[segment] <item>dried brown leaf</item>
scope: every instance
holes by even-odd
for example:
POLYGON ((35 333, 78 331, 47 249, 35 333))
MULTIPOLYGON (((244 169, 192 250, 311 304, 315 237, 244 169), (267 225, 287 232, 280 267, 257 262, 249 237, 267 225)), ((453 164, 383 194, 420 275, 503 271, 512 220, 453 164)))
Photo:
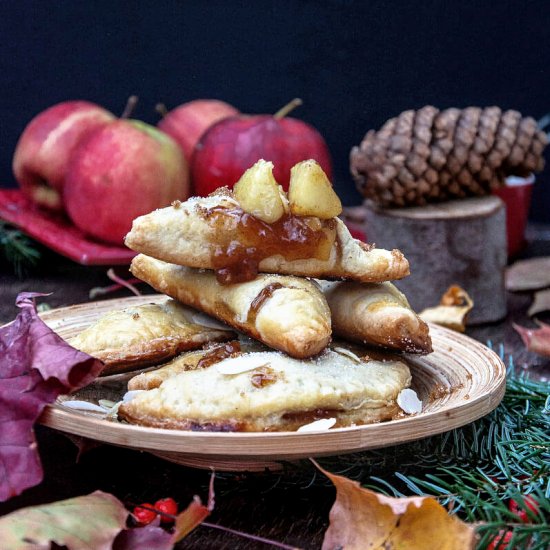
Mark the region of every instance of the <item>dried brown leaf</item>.
POLYGON ((550 287, 550 257, 539 257, 526 260, 518 261, 506 269, 505 278, 506 289, 512 291, 520 291, 535 290, 547 287, 550 287))
POLYGON ((469 550, 474 548, 476 540, 474 528, 448 513, 433 497, 420 497, 398 498, 389 497, 361 487, 358 482, 325 471, 314 462, 317 467, 334 483, 337 493, 335 502, 330 512, 330 524, 325 534, 322 550, 332 550, 339 548, 346 550, 362 550, 366 548, 373 550, 395 550, 403 548, 410 550, 440 549, 451 550, 469 550))
POLYGON ((187 508, 176 517, 174 534, 172 536, 172 543, 179 542, 204 521, 210 514, 214 508, 215 503, 214 482, 215 474, 212 473, 209 486, 208 502, 206 506, 202 504, 200 497, 196 495, 193 497, 193 501, 189 504, 187 508))
POLYGON ((474 305, 473 301, 464 289, 455 285, 450 287, 443 295, 438 306, 424 309, 419 315, 424 321, 434 323, 449 328, 458 332, 464 332, 467 316, 472 309, 474 305))
POLYGON ((540 328, 527 328, 514 324, 512 325, 519 334, 528 350, 543 356, 550 357, 550 325, 538 322, 540 328))

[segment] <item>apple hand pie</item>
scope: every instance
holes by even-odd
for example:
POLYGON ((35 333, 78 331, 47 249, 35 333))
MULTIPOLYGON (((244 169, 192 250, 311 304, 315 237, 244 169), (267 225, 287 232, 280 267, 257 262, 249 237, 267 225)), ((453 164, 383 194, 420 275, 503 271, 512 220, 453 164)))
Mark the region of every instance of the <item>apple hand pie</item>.
POLYGON ((172 300, 166 302, 145 304, 111 312, 105 315, 69 341, 72 346, 101 360, 105 365, 102 375, 115 374, 165 361, 186 350, 197 349, 209 342, 216 342, 229 340, 235 337, 235 333, 229 328, 225 329, 202 325, 198 313, 172 300))
POLYGON ((329 307, 322 293, 314 282, 294 277, 275 275, 260 275, 252 281, 230 285, 221 285, 212 271, 200 270, 168 263, 140 254, 133 259, 130 269, 135 276, 146 282, 158 291, 172 297, 185 304, 199 309, 273 348, 283 351, 294 357, 301 358, 313 356, 325 348, 331 338, 331 323, 329 307))
POLYGON ((374 284, 364 284, 352 282, 336 282, 318 281, 330 307, 334 334, 344 338, 371 345, 382 346, 389 349, 413 353, 430 353, 432 349, 428 326, 411 308, 404 294, 389 282, 374 284))
POLYGON ((408 262, 400 251, 379 249, 352 238, 345 224, 336 217, 325 219, 313 216, 300 216, 285 212, 276 222, 269 223, 244 211, 230 190, 223 189, 207 197, 194 197, 183 203, 176 202, 170 207, 157 210, 134 220, 132 228, 126 237, 125 243, 129 248, 155 258, 178 265, 215 270, 219 281, 228 284, 253 279, 258 272, 283 274, 308 277, 353 279, 364 282, 378 282, 403 278, 409 274, 408 262))
MULTIPOLYGON (((335 345, 313 359, 298 360, 266 348, 250 351, 244 343, 241 351, 207 361, 202 369, 196 365, 190 369, 183 367, 178 371, 177 366, 162 367, 157 373, 165 369, 170 369, 158 386, 141 385, 142 388, 155 387, 136 394, 128 401, 122 403, 118 410, 119 418, 133 424, 170 429, 224 431, 276 431, 293 430, 322 418, 334 418, 336 427, 365 424, 391 419, 400 411, 397 401, 398 394, 410 385, 411 377, 408 365, 396 360, 375 361, 365 355, 365 349, 347 344, 335 345)), ((208 360, 209 350, 194 353, 208 360)), ((181 366, 186 361, 185 356, 178 360, 181 366)), ((133 389, 141 387, 135 383, 133 389)))

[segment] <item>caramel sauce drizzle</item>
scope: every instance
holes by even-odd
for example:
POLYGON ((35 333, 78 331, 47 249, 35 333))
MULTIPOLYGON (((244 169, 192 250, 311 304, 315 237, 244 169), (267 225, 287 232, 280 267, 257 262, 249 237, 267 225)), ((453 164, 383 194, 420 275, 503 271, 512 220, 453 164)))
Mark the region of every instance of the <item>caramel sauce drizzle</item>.
POLYGON ((265 366, 255 370, 251 376, 251 382, 254 387, 258 388, 262 388, 277 381, 278 377, 276 371, 269 367, 265 366))
POLYGON ((215 347, 200 359, 197 364, 197 369, 206 368, 225 359, 238 355, 241 351, 241 347, 239 341, 235 340, 236 341, 230 341, 215 347))
POLYGON ((247 317, 247 321, 250 325, 255 326, 256 317, 259 311, 268 299, 272 297, 273 293, 278 289, 285 288, 282 284, 278 282, 272 282, 265 286, 258 294, 254 299, 251 304, 248 313, 247 317))
POLYGON ((222 284, 230 284, 252 280, 257 276, 259 263, 265 258, 275 255, 281 255, 288 261, 312 258, 323 260, 328 259, 335 237, 336 223, 334 219, 322 220, 311 217, 302 217, 286 214, 276 222, 269 224, 245 212, 241 208, 217 206, 206 210, 204 214, 211 224, 215 226, 221 235, 227 235, 226 241, 216 247, 213 262, 218 282, 222 284), (236 238, 232 240, 231 236, 236 234, 236 238))

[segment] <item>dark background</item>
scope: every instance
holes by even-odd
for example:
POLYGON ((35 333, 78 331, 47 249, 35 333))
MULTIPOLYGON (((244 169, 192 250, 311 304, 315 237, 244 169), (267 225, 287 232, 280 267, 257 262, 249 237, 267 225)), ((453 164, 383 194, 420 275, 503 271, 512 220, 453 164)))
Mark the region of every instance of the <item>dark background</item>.
MULTIPOLYGON (((141 96, 135 116, 154 123, 158 120, 153 105, 162 100, 169 108, 194 98, 220 98, 247 112, 274 112, 294 96, 303 97, 305 104, 293 114, 317 127, 324 135, 334 156, 336 188, 347 205, 361 202, 348 173, 348 152, 370 128, 379 128, 385 120, 406 109, 431 104, 441 108, 496 105, 539 118, 550 110, 550 1, 512 1, 496 2, 307 0, 207 1, 58 1, 0 1, 0 38, 2 45, 0 60, 0 186, 15 186, 10 162, 18 136, 32 116, 58 101, 81 98, 96 102, 120 114, 130 93, 141 96)), ((550 172, 538 177, 531 219, 550 221, 550 172)))

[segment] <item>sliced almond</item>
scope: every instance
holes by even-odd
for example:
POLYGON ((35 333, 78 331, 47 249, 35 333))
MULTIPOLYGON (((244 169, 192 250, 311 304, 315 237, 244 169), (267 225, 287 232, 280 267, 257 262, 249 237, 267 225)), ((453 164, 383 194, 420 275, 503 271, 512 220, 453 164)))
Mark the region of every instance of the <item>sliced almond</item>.
POLYGON ((96 412, 106 414, 107 410, 99 405, 82 400, 68 400, 61 403, 64 406, 73 409, 84 411, 96 412))
POLYGON ((227 375, 236 375, 253 370, 267 365, 272 366, 274 360, 276 363, 276 358, 272 352, 259 352, 261 353, 243 354, 236 357, 231 357, 223 360, 216 364, 215 365, 216 370, 222 374, 227 375))
POLYGON ((320 419, 305 425, 300 426, 296 431, 299 432, 306 432, 325 431, 329 429, 336 424, 336 418, 328 418, 326 419, 320 419))
POLYGON ((402 390, 397 397, 397 404, 405 413, 410 414, 417 414, 422 412, 422 401, 418 397, 415 391, 409 388, 402 390))
POLYGON ((333 349, 333 351, 341 355, 347 356, 348 357, 357 363, 361 363, 362 362, 361 358, 349 350, 341 347, 335 346, 333 349))

